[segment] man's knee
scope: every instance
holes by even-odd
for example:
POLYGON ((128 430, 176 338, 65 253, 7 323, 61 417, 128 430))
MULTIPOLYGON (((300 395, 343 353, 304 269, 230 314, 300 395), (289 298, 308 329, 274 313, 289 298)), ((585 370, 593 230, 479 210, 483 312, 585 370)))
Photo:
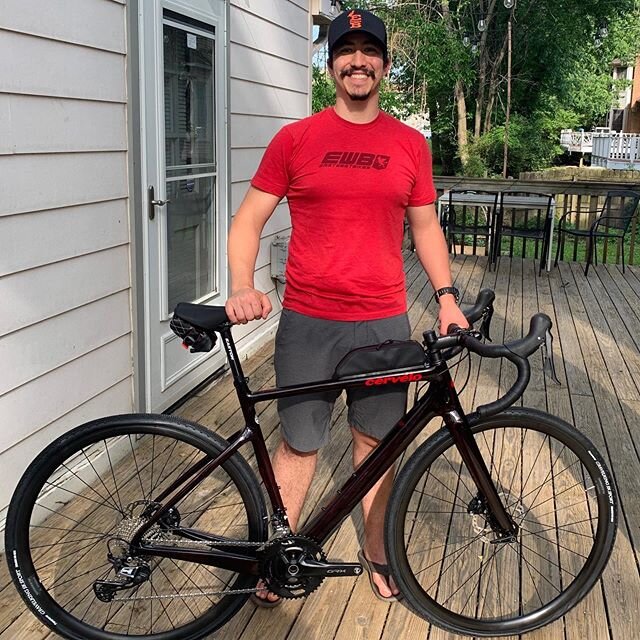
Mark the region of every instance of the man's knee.
POLYGON ((357 429, 356 427, 350 426, 351 431, 354 442, 357 445, 373 449, 379 444, 380 440, 357 429))
POLYGON ((295 448, 288 443, 286 439, 283 438, 280 447, 281 451, 285 456, 295 458, 316 458, 319 450, 315 449, 310 451, 302 451, 295 448))

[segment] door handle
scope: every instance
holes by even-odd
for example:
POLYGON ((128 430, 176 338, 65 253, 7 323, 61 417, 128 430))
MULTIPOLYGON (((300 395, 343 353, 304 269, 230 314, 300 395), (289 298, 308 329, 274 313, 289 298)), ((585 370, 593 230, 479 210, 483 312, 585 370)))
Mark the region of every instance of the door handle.
POLYGON ((172 201, 169 199, 161 200, 163 199, 155 199, 154 187, 152 186, 148 187, 149 207, 148 213, 150 221, 155 218, 155 206, 164 206, 172 201))

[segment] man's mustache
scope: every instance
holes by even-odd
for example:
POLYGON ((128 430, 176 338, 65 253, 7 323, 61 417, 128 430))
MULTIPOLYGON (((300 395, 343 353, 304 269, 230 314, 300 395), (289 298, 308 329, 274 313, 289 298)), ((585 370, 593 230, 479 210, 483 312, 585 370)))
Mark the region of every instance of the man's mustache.
POLYGON ((368 77, 375 78, 375 73, 371 70, 359 68, 349 68, 344 70, 340 73, 340 77, 342 78, 350 76, 354 73, 358 72, 359 73, 365 73, 368 77))

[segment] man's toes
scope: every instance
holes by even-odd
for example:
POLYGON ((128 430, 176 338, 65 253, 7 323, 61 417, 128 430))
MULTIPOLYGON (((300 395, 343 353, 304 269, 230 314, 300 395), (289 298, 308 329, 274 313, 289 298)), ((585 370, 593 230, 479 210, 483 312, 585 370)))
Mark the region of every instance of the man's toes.
POLYGON ((383 577, 382 578, 378 577, 379 573, 374 577, 374 581, 377 587, 379 592, 382 597, 388 597, 392 595, 392 593, 388 585, 383 577))

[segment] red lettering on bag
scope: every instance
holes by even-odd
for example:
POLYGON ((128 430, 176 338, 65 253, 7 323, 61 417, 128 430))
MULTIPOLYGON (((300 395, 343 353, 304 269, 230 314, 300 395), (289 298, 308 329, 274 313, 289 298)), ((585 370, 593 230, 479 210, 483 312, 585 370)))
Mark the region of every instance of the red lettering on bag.
POLYGON ((380 378, 370 379, 365 382, 365 386, 374 386, 390 384, 394 384, 416 382, 424 379, 422 374, 413 373, 415 374, 406 374, 398 376, 391 376, 380 378))

